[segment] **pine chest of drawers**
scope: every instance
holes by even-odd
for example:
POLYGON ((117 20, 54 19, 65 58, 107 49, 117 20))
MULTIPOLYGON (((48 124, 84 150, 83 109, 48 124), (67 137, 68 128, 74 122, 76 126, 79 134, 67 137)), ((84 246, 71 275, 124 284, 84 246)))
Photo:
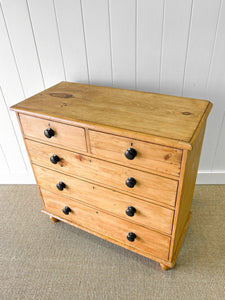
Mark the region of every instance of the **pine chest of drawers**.
POLYGON ((142 255, 159 262, 163 270, 173 267, 180 249, 191 215, 190 211, 207 116, 213 105, 208 101, 148 93, 66 82, 62 82, 10 108, 16 111, 39 190, 43 205, 43 212, 49 215, 53 222, 60 220, 142 255))

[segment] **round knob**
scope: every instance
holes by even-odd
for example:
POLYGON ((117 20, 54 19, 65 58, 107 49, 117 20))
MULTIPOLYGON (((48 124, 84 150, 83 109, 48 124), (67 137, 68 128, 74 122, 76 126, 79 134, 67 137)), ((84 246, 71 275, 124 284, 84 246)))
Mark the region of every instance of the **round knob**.
POLYGON ((54 164, 58 164, 56 163, 60 161, 59 155, 58 157, 56 154, 55 154, 54 154, 50 157, 50 161, 54 164))
POLYGON ((133 242, 135 240, 136 236, 136 234, 132 232, 129 232, 127 236, 127 239, 131 242, 133 242))
POLYGON ((66 186, 64 182, 60 181, 56 186, 58 189, 58 190, 62 191, 66 186))
POLYGON ((135 149, 133 148, 128 148, 125 153, 125 157, 130 160, 132 160, 136 157, 137 153, 135 149))
POLYGON ((50 138, 54 136, 55 134, 53 129, 49 128, 45 129, 47 130, 44 130, 44 135, 48 138, 50 138))
POLYGON ((126 213, 129 217, 133 217, 136 211, 136 208, 132 206, 129 206, 126 211, 126 213))
POLYGON ((70 207, 66 206, 62 209, 62 210, 65 215, 68 215, 71 211, 70 207))
POLYGON ((133 188, 136 184, 136 182, 135 178, 131 177, 130 177, 126 180, 126 184, 129 188, 133 188))

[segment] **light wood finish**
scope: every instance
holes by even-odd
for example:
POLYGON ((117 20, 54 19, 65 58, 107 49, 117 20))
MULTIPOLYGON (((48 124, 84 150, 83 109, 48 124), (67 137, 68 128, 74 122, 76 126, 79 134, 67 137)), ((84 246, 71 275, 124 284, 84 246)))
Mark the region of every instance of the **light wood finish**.
POLYGON ((192 151, 187 153, 187 159, 185 167, 185 171, 183 181, 182 193, 181 194, 179 208, 176 212, 178 216, 176 222, 175 230, 176 229, 174 244, 171 248, 171 251, 173 251, 173 256, 176 251, 180 238, 183 233, 185 225, 189 217, 192 201, 197 173, 200 157, 205 128, 206 122, 202 126, 197 139, 195 141, 192 151))
POLYGON ((165 144, 173 147, 176 144, 178 148, 183 148, 192 149, 191 140, 196 129, 202 117, 205 112, 209 113, 208 107, 211 108, 211 103, 207 101, 156 94, 89 85, 65 82, 61 83, 53 87, 15 105, 11 109, 18 111, 39 115, 45 115, 49 118, 53 118, 66 120, 95 127, 99 129, 106 128, 109 132, 113 127, 113 131, 117 130, 118 133, 125 132, 133 132, 133 136, 139 135, 139 133, 149 137, 153 141, 157 141, 161 144, 165 144))
POLYGON ((85 151, 87 150, 86 145, 84 129, 79 127, 67 125, 58 122, 54 122, 47 119, 37 118, 31 116, 20 114, 21 123, 25 137, 35 138, 52 145, 65 146, 74 150, 80 150, 85 151), (47 138, 44 134, 44 129, 50 128, 54 130, 55 134, 52 138, 47 138))
POLYGON ((94 231, 91 229, 86 227, 79 224, 74 223, 64 218, 59 217, 52 213, 51 213, 44 208, 40 211, 47 215, 56 217, 58 220, 77 228, 81 229, 87 232, 110 242, 117 245, 127 249, 141 255, 160 263, 162 263, 168 266, 169 268, 173 268, 174 264, 175 263, 170 262, 167 260, 165 260, 151 254, 151 253, 144 251, 140 249, 134 248, 117 240, 113 239, 108 236, 102 234, 102 233, 94 231))
POLYGON ((85 128, 86 143, 87 145, 87 152, 90 153, 91 151, 90 141, 89 132, 87 128, 85 128))
POLYGON ((178 241, 176 247, 176 251, 175 249, 174 254, 172 250, 173 250, 173 241, 171 241, 170 254, 169 261, 173 264, 171 265, 175 265, 176 260, 178 255, 184 239, 186 232, 188 228, 188 224, 189 225, 192 213, 190 211, 188 217, 188 218, 186 222, 181 235, 178 241), (172 257, 171 254, 171 253, 173 253, 172 257))
POLYGON ((59 220, 56 218, 52 216, 50 216, 51 221, 54 223, 58 222, 59 220))
POLYGON ((209 101, 192 99, 87 85, 63 82, 12 107, 20 116, 19 121, 44 207, 42 211, 50 216, 53 221, 60 220, 130 250, 159 262, 163 271, 174 266, 192 215, 190 211, 204 133, 207 118, 212 106, 209 101), (137 152, 136 158, 129 162, 123 154, 129 146, 135 148, 137 152), (54 138, 48 139, 44 137, 43 132, 49 125, 58 133, 54 138), (124 183, 128 177, 134 177, 138 183, 131 190, 124 183), (136 207, 136 212, 132 218, 124 213, 128 206, 136 207), (129 232, 134 232, 137 236, 134 242, 129 242, 126 237, 129 232), (54 153, 60 157, 60 162, 52 164, 49 159, 54 153), (62 180, 67 186, 60 192, 55 185, 62 180), (67 204, 73 211, 67 216, 61 211, 67 204))
POLYGON ((173 174, 171 175, 179 176, 180 172, 180 167, 182 154, 181 150, 145 142, 113 135, 90 130, 89 132, 91 148, 91 153, 104 158, 108 159, 112 159, 118 162, 134 168, 142 167, 148 170, 155 170, 162 173, 173 174), (129 148, 134 148, 137 152, 137 156, 133 160, 129 160, 125 157, 124 152, 129 148))
POLYGON ((77 199, 97 208, 108 212, 109 213, 114 214, 129 221, 138 223, 144 226, 157 229, 167 234, 171 234, 174 211, 157 205, 155 205, 127 195, 101 187, 97 185, 50 170, 39 166, 33 165, 34 170, 37 177, 38 183, 42 188, 50 191, 60 196, 69 197, 77 199), (133 217, 127 216, 125 212, 129 205, 136 208, 136 212, 133 217), (67 187, 63 191, 59 191, 56 186, 59 181, 63 181, 67 187))
POLYGON ((155 200, 161 203, 165 203, 174 207, 176 198, 177 186, 177 181, 134 169, 129 168, 101 160, 77 153, 71 152, 53 147, 48 145, 42 144, 32 141, 27 141, 27 145, 30 153, 31 159, 33 163, 53 169, 62 172, 95 182, 99 182, 108 186, 114 187, 133 195, 138 195, 151 200, 155 200), (58 155, 63 160, 59 163, 53 165, 50 161, 50 157, 54 154, 58 155), (127 187, 126 181, 130 177, 136 178, 137 184, 132 188, 127 187))
POLYGON ((170 267, 162 263, 160 263, 160 265, 163 271, 166 271, 170 269, 170 267))
MULTIPOLYGON (((16 113, 16 116, 20 127, 21 133, 22 131, 23 140, 25 144, 28 154, 31 165, 34 175, 36 181, 37 183, 37 177, 34 171, 33 165, 31 161, 31 157, 27 147, 25 136, 24 136, 21 122, 20 118, 20 114, 18 113, 16 113)), ((42 196, 40 187, 38 185, 38 189, 42 203, 43 207, 45 208, 45 204, 42 196)))
POLYGON ((134 248, 140 249, 146 252, 149 252, 153 255, 158 255, 156 256, 167 261, 170 242, 170 238, 159 233, 150 230, 132 223, 126 221, 107 214, 103 212, 84 205, 78 202, 58 196, 56 198, 55 195, 47 191, 42 190, 42 192, 46 207, 48 211, 52 212, 61 217, 69 220, 74 223, 76 223, 89 228, 95 231, 100 232, 105 235, 117 240, 134 248), (137 236, 134 242, 130 242, 126 239, 129 232, 134 232, 137 236), (69 206, 71 208, 71 212, 67 215, 63 214, 62 210, 65 206, 69 206))

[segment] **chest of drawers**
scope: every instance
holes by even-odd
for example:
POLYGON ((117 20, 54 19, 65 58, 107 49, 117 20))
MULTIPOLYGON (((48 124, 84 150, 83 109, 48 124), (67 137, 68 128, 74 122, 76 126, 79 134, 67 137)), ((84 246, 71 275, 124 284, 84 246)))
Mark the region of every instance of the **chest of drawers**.
POLYGON ((207 116, 213 105, 208 101, 103 87, 65 82, 62 82, 10 108, 16 112, 42 200, 44 212, 55 222, 60 220, 142 255, 159 262, 163 270, 173 267, 183 241, 191 215, 190 211, 207 116))

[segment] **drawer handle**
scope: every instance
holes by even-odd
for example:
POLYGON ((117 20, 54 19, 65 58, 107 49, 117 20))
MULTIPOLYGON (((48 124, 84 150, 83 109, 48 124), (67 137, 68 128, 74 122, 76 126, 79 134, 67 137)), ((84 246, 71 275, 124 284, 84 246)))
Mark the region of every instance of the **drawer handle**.
POLYGON ((56 154, 55 154, 54 154, 50 157, 50 161, 54 164, 58 164, 56 163, 60 161, 59 155, 58 157, 56 154))
POLYGON ((54 136, 55 134, 54 130, 50 128, 46 128, 48 129, 44 130, 44 135, 48 138, 50 138, 54 136))
POLYGON ((127 236, 128 241, 133 242, 135 240, 136 236, 136 234, 132 232, 129 232, 127 236))
POLYGON ((126 213, 129 217, 133 217, 136 212, 136 208, 132 206, 129 206, 125 212, 126 212, 126 213))
POLYGON ((56 186, 58 189, 58 190, 62 191, 66 186, 64 182, 60 181, 56 186))
POLYGON ((133 188, 136 184, 136 182, 135 178, 131 177, 130 177, 126 180, 126 184, 129 188, 133 188))
POLYGON ((133 148, 128 148, 125 153, 125 157, 130 160, 132 160, 136 157, 137 153, 135 149, 133 148))
POLYGON ((62 212, 66 215, 67 215, 71 212, 71 208, 67 206, 65 206, 62 210, 62 212))

